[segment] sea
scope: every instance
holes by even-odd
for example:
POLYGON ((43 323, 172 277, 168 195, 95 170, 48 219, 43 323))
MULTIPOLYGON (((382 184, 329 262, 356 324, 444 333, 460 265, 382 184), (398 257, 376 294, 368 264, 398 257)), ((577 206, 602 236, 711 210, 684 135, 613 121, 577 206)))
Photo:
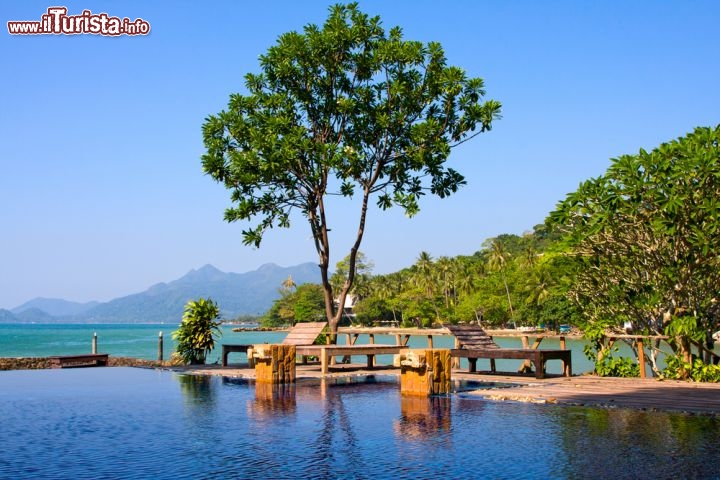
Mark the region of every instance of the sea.
MULTIPOLYGON (((97 337, 97 352, 113 356, 157 360, 159 356, 159 340, 162 336, 163 359, 168 360, 177 345, 171 335, 180 325, 164 324, 0 324, 0 357, 38 357, 92 353, 93 338, 97 337)), ((206 364, 220 363, 221 344, 246 344, 279 343, 286 335, 286 331, 266 331, 250 330, 257 325, 224 324, 220 328, 222 335, 216 339, 216 347, 209 355, 206 364)), ((568 337, 565 348, 572 349, 573 373, 578 374, 593 370, 593 364, 587 360, 583 352, 585 340, 568 337)), ((433 336, 433 348, 453 348, 453 339, 449 336, 433 336)), ((497 337, 496 342, 503 347, 521 347, 520 338, 497 337)), ((424 348, 428 346, 427 336, 412 336, 408 344, 411 348, 424 348)), ((517 360, 498 360, 498 370, 517 368, 517 360)), ((375 335, 375 342, 393 344, 397 341, 393 335, 375 335)), ((562 364, 558 361, 550 361, 547 365, 547 373, 560 373, 562 364)), ((549 338, 542 341, 541 348, 559 348, 558 339, 549 338)), ((230 362, 243 361, 243 354, 231 354, 230 362)), ((362 334, 356 343, 369 343, 369 338, 362 334)), ((346 335, 340 335, 337 342, 341 344, 347 342, 346 335)), ((479 360, 478 368, 483 370, 486 360, 479 360)))

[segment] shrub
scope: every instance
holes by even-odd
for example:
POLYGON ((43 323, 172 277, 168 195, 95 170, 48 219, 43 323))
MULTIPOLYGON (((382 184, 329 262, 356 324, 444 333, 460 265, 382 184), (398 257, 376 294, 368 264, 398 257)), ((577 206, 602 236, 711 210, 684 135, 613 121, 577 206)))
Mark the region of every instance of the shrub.
POLYGON ((172 336, 177 342, 176 351, 186 364, 204 364, 207 356, 214 347, 215 335, 221 336, 222 334, 219 328, 221 321, 216 321, 219 317, 219 307, 210 299, 201 298, 196 301, 189 301, 186 305, 182 321, 177 331, 173 332, 172 336))
POLYGON ((669 356, 666 360, 666 366, 662 373, 663 378, 681 380, 690 379, 697 382, 711 382, 715 383, 720 382, 720 365, 708 364, 704 363, 701 359, 693 357, 693 362, 684 362, 680 356, 669 356))

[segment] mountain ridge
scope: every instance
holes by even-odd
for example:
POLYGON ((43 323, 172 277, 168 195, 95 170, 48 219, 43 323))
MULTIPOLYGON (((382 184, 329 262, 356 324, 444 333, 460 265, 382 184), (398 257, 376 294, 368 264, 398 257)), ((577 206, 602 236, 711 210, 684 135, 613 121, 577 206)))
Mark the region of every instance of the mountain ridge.
POLYGON ((319 269, 315 263, 308 262, 294 266, 282 267, 271 263, 262 265, 258 269, 242 273, 223 272, 210 264, 192 270, 176 280, 157 283, 144 291, 124 296, 105 302, 93 302, 81 303, 58 299, 36 298, 10 310, 0 309, 0 323, 179 323, 186 303, 201 297, 211 298, 218 304, 223 318, 232 319, 242 315, 260 315, 267 311, 278 296, 282 282, 291 276, 297 285, 305 283, 316 283, 320 281, 319 269))

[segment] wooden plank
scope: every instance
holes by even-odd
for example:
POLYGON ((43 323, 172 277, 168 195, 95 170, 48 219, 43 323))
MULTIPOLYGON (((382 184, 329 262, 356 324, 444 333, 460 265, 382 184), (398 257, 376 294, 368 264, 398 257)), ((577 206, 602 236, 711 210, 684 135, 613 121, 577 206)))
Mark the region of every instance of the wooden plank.
POLYGON ((318 345, 296 346, 296 354, 306 356, 316 356, 320 357, 321 363, 321 373, 324 375, 329 372, 329 367, 332 358, 339 356, 366 355, 368 359, 368 368, 373 368, 374 356, 380 354, 396 354, 408 347, 403 346, 379 344, 369 344, 367 345, 318 345))
POLYGON ((94 354, 69 355, 63 356, 55 356, 47 357, 51 368, 75 368, 84 367, 107 366, 109 354, 99 354, 94 354))

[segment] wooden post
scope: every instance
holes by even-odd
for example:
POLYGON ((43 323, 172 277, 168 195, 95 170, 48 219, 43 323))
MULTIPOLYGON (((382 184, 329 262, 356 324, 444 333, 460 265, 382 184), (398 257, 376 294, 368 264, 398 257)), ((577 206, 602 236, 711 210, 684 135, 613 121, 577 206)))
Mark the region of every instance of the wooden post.
MULTIPOLYGON (((455 358, 454 357, 452 361, 453 365, 451 365, 455 368, 460 368, 460 358, 455 358)), ((460 342, 456 337, 454 340, 454 349, 459 349, 460 347, 460 342)))
POLYGON ((265 344, 253 345, 253 355, 255 359, 255 365, 256 381, 260 383, 291 383, 295 382, 296 372, 295 362, 296 350, 294 345, 277 344, 271 345, 265 344))
POLYGON ((640 371, 640 378, 646 378, 645 358, 644 351, 643 338, 637 338, 638 359, 640 371))
POLYGON ((405 395, 426 396, 440 394, 446 394, 450 392, 451 374, 451 358, 449 349, 415 349, 401 354, 401 394, 405 395))
POLYGON ((163 335, 162 331, 159 332, 158 341, 158 361, 161 362, 163 361, 164 353, 164 347, 163 343, 164 343, 163 335))
POLYGON ((565 336, 560 336, 560 341, 559 339, 560 345, 560 349, 566 349, 566 343, 565 336))
POLYGON ((92 354, 96 354, 98 353, 97 344, 97 334, 98 333, 94 332, 92 340, 92 354))

